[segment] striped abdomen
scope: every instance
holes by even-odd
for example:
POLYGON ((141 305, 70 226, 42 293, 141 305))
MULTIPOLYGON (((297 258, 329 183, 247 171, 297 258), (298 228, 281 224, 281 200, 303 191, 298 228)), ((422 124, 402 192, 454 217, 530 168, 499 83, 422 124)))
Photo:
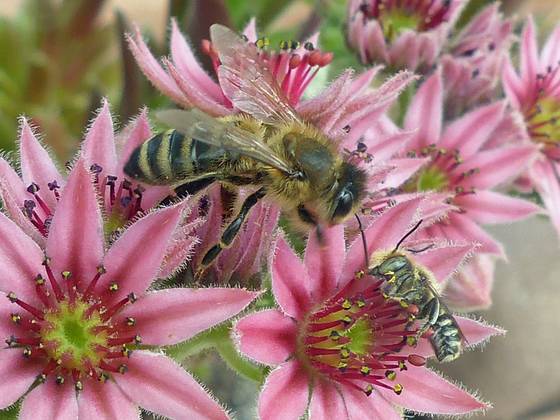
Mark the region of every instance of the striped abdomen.
POLYGON ((454 360, 460 355, 462 347, 462 335, 458 325, 452 315, 448 313, 441 313, 432 328, 435 333, 429 338, 434 349, 437 359, 441 362, 448 362, 454 360))
POLYGON ((153 137, 134 150, 124 168, 125 174, 130 177, 139 181, 150 184, 171 185, 186 179, 197 177, 211 170, 215 170, 217 162, 227 159, 227 154, 223 149, 211 146, 184 136, 176 130, 168 130, 153 137))

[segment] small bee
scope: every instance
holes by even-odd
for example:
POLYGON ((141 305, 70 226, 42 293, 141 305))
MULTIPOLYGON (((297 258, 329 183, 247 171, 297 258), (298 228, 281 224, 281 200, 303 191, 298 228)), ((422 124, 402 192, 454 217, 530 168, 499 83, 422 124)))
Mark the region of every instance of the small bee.
POLYGON ((224 230, 220 242, 209 249, 202 260, 202 269, 210 265, 223 249, 231 245, 251 209, 259 200, 266 198, 280 205, 284 212, 306 229, 341 223, 355 211, 365 194, 366 173, 340 155, 335 142, 315 127, 300 119, 285 97, 269 69, 258 57, 258 49, 224 26, 212 25, 211 39, 218 52, 221 63, 218 71, 222 88, 235 105, 242 113, 228 117, 214 118, 198 110, 167 110, 159 113, 159 119, 173 128, 150 139, 136 149, 125 166, 125 172, 129 177, 149 184, 174 186, 177 195, 193 194, 216 182, 234 189, 240 186, 257 186, 257 191, 246 198, 238 213, 224 230))
POLYGON ((404 307, 416 306, 418 310, 415 319, 424 321, 417 334, 417 338, 423 334, 431 328, 433 332, 429 339, 439 362, 448 362, 454 360, 461 354, 464 337, 459 326, 452 313, 442 300, 438 292, 435 280, 431 274, 422 268, 414 264, 405 252, 399 251, 399 247, 407 237, 413 233, 420 225, 421 221, 402 238, 397 245, 389 254, 379 258, 373 267, 369 269, 369 274, 381 277, 386 280, 382 287, 383 293, 390 299, 397 301, 404 307))

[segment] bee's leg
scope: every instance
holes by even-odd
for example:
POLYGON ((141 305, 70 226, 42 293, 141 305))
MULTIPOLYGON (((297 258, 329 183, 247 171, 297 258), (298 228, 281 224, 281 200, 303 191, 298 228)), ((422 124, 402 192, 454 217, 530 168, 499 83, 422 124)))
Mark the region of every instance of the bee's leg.
POLYGON ((417 339, 421 336, 431 327, 436 324, 437 320, 439 316, 440 308, 440 303, 439 298, 435 297, 431 298, 422 309, 417 318, 426 319, 426 322, 419 328, 417 335, 417 339))
POLYGON ((176 195, 170 195, 164 198, 160 203, 162 205, 167 205, 171 204, 177 200, 197 193, 210 185, 218 179, 212 175, 211 177, 201 178, 194 181, 188 182, 183 184, 179 186, 174 189, 176 195))
POLYGON ((223 232, 219 243, 210 248, 206 253, 202 259, 201 266, 197 272, 197 278, 201 275, 212 262, 216 259, 223 249, 228 247, 232 244, 248 214, 252 207, 257 204, 259 200, 265 196, 266 192, 264 187, 247 197, 243 203, 239 212, 235 218, 228 225, 223 232))

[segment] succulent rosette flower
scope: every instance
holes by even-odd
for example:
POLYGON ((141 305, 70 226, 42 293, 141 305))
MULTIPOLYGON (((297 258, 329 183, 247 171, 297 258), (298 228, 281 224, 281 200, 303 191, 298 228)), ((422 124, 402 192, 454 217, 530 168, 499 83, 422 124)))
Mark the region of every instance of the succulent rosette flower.
POLYGON ((477 108, 444 126, 443 117, 443 84, 440 72, 436 72, 423 83, 413 99, 405 117, 405 130, 418 130, 407 144, 408 154, 428 158, 428 162, 398 191, 403 194, 430 191, 446 194, 448 203, 457 208, 448 214, 447 218, 425 230, 427 234, 452 240, 471 240, 481 244, 478 252, 499 256, 504 256, 502 246, 481 228, 481 224, 507 223, 520 220, 541 211, 540 207, 530 202, 500 193, 496 189, 512 180, 528 167, 535 155, 535 146, 529 145, 505 146, 485 149, 485 144, 491 140, 491 135, 503 119, 505 103, 497 102, 477 108))
MULTIPOLYGON (((221 87, 219 82, 214 81, 201 66, 187 40, 181 33, 176 21, 172 19, 170 48, 171 52, 171 60, 163 58, 163 68, 143 40, 138 28, 133 35, 128 36, 129 45, 142 71, 158 90, 182 107, 196 107, 213 116, 223 116, 235 112, 235 105, 221 87)), ((269 68, 291 105, 296 107, 304 92, 320 69, 328 65, 332 59, 332 53, 325 53, 317 49, 317 34, 306 42, 286 41, 281 43, 277 52, 270 48, 268 38, 258 38, 254 18, 243 31, 243 35, 247 41, 258 46, 260 51, 258 59, 269 68)), ((221 63, 218 52, 210 40, 205 40, 202 45, 202 51, 212 59, 216 76, 221 63)))
MULTIPOLYGON (((308 410, 311 419, 336 418, 401 418, 401 410, 405 408, 417 412, 449 414, 463 414, 486 408, 486 404, 424 366, 427 358, 434 355, 427 338, 421 337, 413 348, 406 344, 417 332, 405 327, 411 316, 410 311, 384 297, 380 287, 383 281, 364 273, 364 251, 361 239, 357 238, 346 251, 343 227, 337 226, 324 232, 324 245, 320 245, 315 235, 310 235, 303 263, 282 237, 278 241, 272 264, 272 288, 280 309, 270 309, 248 315, 237 322, 235 331, 240 351, 257 362, 278 367, 271 372, 260 394, 258 412, 262 419, 298 419, 308 410)), ((417 198, 387 210, 365 230, 368 254, 375 258, 390 252, 417 219, 422 199, 417 198)), ((421 264, 442 283, 474 248, 472 244, 454 245, 439 243, 427 251, 409 255, 415 264, 421 264)), ((470 319, 456 317, 469 344, 473 346, 502 331, 470 319)), ((404 242, 403 250, 412 242, 404 242)))
POLYGON ((23 397, 20 418, 139 418, 138 406, 172 418, 226 419, 226 413, 182 367, 158 351, 156 347, 178 343, 237 314, 255 298, 257 293, 239 289, 172 289, 148 291, 150 284, 157 277, 174 233, 188 206, 187 202, 151 212, 133 223, 108 248, 104 238, 104 222, 89 164, 82 158, 75 163, 65 184, 60 190, 43 249, 9 218, 0 213, 0 257, 1 331, 8 345, 0 351, 0 370, 3 376, 0 407, 5 408, 23 397))
POLYGON ((452 42, 447 53, 442 56, 441 62, 446 98, 446 116, 455 117, 483 102, 489 102, 498 96, 497 90, 501 77, 502 68, 513 40, 511 20, 505 19, 499 10, 499 3, 492 3, 477 14, 452 42))
POLYGON ((349 45, 357 51, 362 62, 366 64, 375 63, 385 63, 392 67, 424 72, 430 69, 435 63, 449 34, 466 3, 466 0, 437 0, 433 1, 423 0, 404 1, 396 0, 350 0, 348 4, 347 27, 347 37, 349 45))
MULTIPOLYGON (((122 169, 134 148, 152 136, 146 109, 142 111, 136 119, 115 135, 108 102, 104 102, 85 137, 80 153, 93 176, 93 181, 102 204, 102 211, 104 218, 104 231, 109 236, 118 236, 119 231, 133 220, 156 206, 171 193, 169 187, 153 186, 127 180, 122 169)), ((26 119, 22 117, 19 139, 19 157, 21 177, 5 158, 0 158, 0 195, 7 215, 41 246, 45 245, 51 222, 60 198, 60 192, 66 184, 67 176, 36 136, 26 119)), ((191 216, 197 212, 193 211, 190 218, 176 229, 174 246, 170 246, 167 258, 163 261, 162 272, 165 276, 170 275, 177 266, 173 266, 174 261, 183 261, 191 255, 197 242, 193 238, 192 233, 201 223, 201 219, 191 216)))
POLYGON ((520 48, 520 72, 517 74, 509 56, 506 62, 503 73, 503 86, 510 104, 523 116, 524 135, 521 141, 530 141, 539 149, 539 157, 535 159, 528 172, 529 180, 539 193, 547 209, 556 230, 560 232, 560 184, 558 174, 558 163, 560 159, 560 131, 557 124, 560 112, 560 26, 556 27, 547 40, 539 55, 535 25, 532 17, 528 17, 522 34, 520 48))

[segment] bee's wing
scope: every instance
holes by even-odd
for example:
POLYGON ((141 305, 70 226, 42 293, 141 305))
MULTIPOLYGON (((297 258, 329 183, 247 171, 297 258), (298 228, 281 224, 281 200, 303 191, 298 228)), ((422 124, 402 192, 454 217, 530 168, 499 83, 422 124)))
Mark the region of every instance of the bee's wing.
POLYGON ((210 29, 212 43, 217 49, 221 63, 218 72, 221 86, 224 92, 232 101, 236 108, 251 115, 255 118, 270 125, 274 125, 299 120, 296 113, 279 87, 270 70, 258 56, 258 52, 256 46, 245 41, 237 34, 225 26, 214 24, 210 29))
POLYGON ((165 110, 157 113, 157 118, 162 122, 177 130, 186 136, 211 145, 252 158, 265 164, 280 170, 288 174, 294 174, 294 168, 287 162, 281 158, 256 135, 240 128, 231 123, 224 122, 214 118, 196 109, 190 110, 165 110))

